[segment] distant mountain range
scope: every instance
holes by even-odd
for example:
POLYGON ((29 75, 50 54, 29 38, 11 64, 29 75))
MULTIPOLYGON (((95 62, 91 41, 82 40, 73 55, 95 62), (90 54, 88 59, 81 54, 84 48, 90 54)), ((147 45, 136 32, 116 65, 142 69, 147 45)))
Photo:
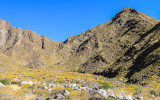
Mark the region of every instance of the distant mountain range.
POLYGON ((69 37, 66 41, 60 43, 53 41, 46 37, 39 35, 32 31, 24 29, 12 27, 10 23, 6 21, 0 19, 0 72, 7 71, 12 71, 17 66, 21 67, 38 68, 46 68, 48 67, 53 68, 58 67, 64 70, 69 71, 74 71, 84 73, 88 73, 102 75, 106 77, 113 78, 125 78, 128 82, 137 83, 147 83, 147 80, 154 79, 160 79, 160 21, 136 10, 131 8, 125 8, 113 17, 109 22, 105 23, 87 31, 76 36, 69 37))

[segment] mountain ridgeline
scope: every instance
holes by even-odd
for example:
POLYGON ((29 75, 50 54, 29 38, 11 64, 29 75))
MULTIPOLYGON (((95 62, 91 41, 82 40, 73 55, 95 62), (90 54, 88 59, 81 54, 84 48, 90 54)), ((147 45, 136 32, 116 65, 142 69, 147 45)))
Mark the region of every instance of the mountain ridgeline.
POLYGON ((33 68, 53 68, 57 67, 62 69, 66 71, 74 71, 84 73, 88 73, 100 75, 111 78, 122 78, 127 79, 128 82, 137 83, 147 83, 148 80, 156 80, 160 78, 160 21, 136 10, 131 8, 125 8, 113 17, 109 22, 105 23, 87 31, 76 36, 69 37, 66 41, 60 43, 53 41, 46 37, 39 35, 32 31, 19 28, 12 27, 10 23, 4 20, 0 20, 0 56, 1 60, 0 62, 1 72, 6 71, 12 66, 17 66, 33 68))

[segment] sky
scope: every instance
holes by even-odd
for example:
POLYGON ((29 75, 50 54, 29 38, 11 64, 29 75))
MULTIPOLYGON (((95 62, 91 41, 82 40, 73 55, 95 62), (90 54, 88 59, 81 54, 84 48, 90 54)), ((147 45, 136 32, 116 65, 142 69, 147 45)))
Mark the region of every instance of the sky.
POLYGON ((128 7, 137 9, 137 10, 149 15, 155 18, 160 20, 160 0, 0 0, 0 19, 2 19, 10 22, 14 27, 18 27, 31 30, 41 35, 48 37, 53 40, 58 42, 62 42, 66 40, 67 38, 71 36, 75 36, 99 25, 108 22, 111 18, 115 16, 115 14, 122 10, 124 8, 128 7))

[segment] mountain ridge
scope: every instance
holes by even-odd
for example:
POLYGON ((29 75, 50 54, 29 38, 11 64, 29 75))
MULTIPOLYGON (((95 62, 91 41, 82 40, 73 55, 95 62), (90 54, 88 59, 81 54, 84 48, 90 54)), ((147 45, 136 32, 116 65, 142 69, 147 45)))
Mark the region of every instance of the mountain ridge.
POLYGON ((109 22, 100 25, 76 36, 69 37, 66 41, 59 43, 51 40, 43 36, 39 35, 32 31, 12 27, 10 23, 0 20, 0 51, 7 56, 15 58, 23 62, 21 66, 32 68, 42 68, 49 67, 53 68, 57 66, 67 71, 74 71, 84 73, 88 73, 102 75, 111 78, 126 78, 130 82, 136 83, 140 82, 141 83, 146 82, 145 80, 149 79, 149 75, 151 76, 156 75, 159 79, 158 68, 160 60, 159 56, 160 50, 159 46, 160 36, 160 21, 147 15, 140 12, 132 8, 127 7, 114 16, 109 22), (152 74, 144 75, 142 74, 146 73, 151 73, 152 74), (155 67, 158 70, 154 71, 155 67), (138 73, 143 75, 136 74, 138 73))

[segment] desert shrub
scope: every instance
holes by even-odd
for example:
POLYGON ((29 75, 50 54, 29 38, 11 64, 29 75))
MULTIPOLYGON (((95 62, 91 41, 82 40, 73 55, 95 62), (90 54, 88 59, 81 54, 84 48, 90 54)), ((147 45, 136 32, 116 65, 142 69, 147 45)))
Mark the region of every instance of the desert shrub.
POLYGON ((136 96, 137 95, 139 94, 143 91, 139 88, 134 88, 136 96))
POLYGON ((32 90, 35 88, 32 86, 27 87, 32 90))
POLYGON ((65 81, 53 81, 54 84, 60 84, 65 83, 65 81))
POLYGON ((0 80, 0 82, 4 84, 5 85, 10 84, 12 82, 7 78, 3 78, 5 79, 0 80))
POLYGON ((110 86, 107 82, 103 82, 103 84, 102 82, 100 88, 106 89, 110 88, 110 86))
POLYGON ((13 81, 12 83, 11 81, 11 84, 15 84, 20 85, 20 82, 13 81))
POLYGON ((126 85, 130 86, 131 84, 130 83, 126 83, 126 85))
POLYGON ((121 99, 109 97, 104 100, 119 100, 121 99))
POLYGON ((155 90, 151 90, 149 93, 155 96, 159 96, 158 95, 155 90))
POLYGON ((76 100, 77 98, 81 100, 89 100, 88 95, 88 91, 83 91, 71 90, 70 93, 70 98, 71 96, 72 100, 76 100))

